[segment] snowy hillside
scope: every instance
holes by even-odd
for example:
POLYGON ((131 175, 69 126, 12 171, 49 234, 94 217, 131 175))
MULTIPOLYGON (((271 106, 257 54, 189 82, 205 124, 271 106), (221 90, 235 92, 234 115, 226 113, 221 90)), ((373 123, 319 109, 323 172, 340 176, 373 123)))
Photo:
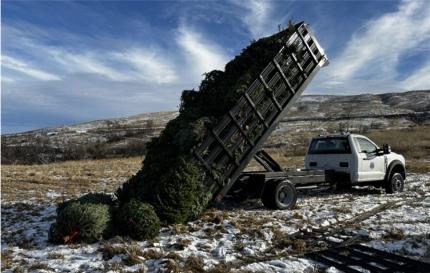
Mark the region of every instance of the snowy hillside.
MULTIPOLYGON (((20 162, 33 163, 44 163, 54 161, 72 159, 99 158, 134 155, 140 155, 144 153, 145 145, 152 137, 157 136, 169 120, 177 116, 178 112, 161 112, 143 114, 122 118, 92 121, 83 123, 42 129, 23 133, 2 136, 2 163, 20 162)), ((325 96, 307 95, 300 97, 268 141, 270 145, 292 141, 287 138, 285 132, 314 131, 333 131, 346 130, 360 132, 364 132, 370 129, 399 128, 406 128, 417 125, 430 125, 430 91, 414 91, 402 93, 391 93, 375 95, 366 94, 351 96, 325 96)))

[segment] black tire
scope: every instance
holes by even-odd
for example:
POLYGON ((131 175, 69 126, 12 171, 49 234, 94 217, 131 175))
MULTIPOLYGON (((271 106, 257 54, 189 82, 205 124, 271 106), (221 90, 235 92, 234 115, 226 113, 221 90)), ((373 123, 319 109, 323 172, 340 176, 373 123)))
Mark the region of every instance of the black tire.
POLYGON ((404 188, 404 179, 401 173, 393 173, 385 184, 385 189, 386 193, 392 194, 390 193, 402 192, 404 188))
POLYGON ((261 198, 263 203, 265 207, 272 209, 280 209, 282 210, 295 208, 294 207, 297 201, 297 192, 294 186, 287 180, 275 180, 266 182, 266 184, 261 198))

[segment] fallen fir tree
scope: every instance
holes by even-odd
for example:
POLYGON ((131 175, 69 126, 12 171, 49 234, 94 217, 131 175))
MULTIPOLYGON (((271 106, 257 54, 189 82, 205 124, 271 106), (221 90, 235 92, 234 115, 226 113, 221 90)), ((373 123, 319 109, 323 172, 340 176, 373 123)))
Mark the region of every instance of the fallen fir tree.
POLYGON ((80 197, 80 198, 67 201, 59 204, 57 208, 57 213, 56 222, 51 225, 48 236, 48 240, 53 243, 67 243, 84 242, 91 243, 110 236, 113 234, 112 210, 114 206, 114 202, 111 195, 96 193, 90 193, 80 197))
POLYGON ((78 243, 83 242, 88 243, 92 243, 102 239, 106 239, 117 234, 126 235, 138 240, 149 239, 154 238, 158 233, 160 226, 160 221, 153 207, 149 204, 136 200, 131 200, 119 206, 117 201, 111 195, 100 193, 91 193, 83 195, 79 198, 66 201, 59 204, 57 208, 57 214, 56 221, 51 225, 48 235, 48 239, 51 243, 62 244, 78 243))
MULTIPOLYGON (((116 233, 130 236, 136 239, 149 239, 155 237, 161 224, 180 223, 196 219, 207 207, 212 198, 202 184, 207 175, 201 165, 193 158, 192 150, 202 142, 207 133, 234 104, 282 47, 294 31, 294 26, 291 22, 288 28, 274 35, 253 42, 225 66, 225 71, 214 70, 206 74, 197 91, 193 90, 185 90, 182 94, 179 115, 168 123, 158 138, 153 138, 147 146, 147 153, 141 169, 116 191, 117 200, 106 202, 106 196, 94 194, 60 204, 57 211, 57 218, 50 231, 50 240, 55 243, 84 242, 92 242, 116 233)), ((292 45, 288 50, 298 52, 292 45)))

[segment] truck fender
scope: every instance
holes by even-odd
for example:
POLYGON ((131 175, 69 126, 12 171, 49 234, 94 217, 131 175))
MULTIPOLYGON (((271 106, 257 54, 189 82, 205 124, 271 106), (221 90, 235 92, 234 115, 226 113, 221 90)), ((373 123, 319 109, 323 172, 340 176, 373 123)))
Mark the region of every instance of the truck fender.
POLYGON ((397 172, 401 174, 405 180, 406 176, 405 168, 401 161, 397 160, 393 160, 389 165, 386 172, 384 180, 387 181, 389 180, 393 172, 397 172))

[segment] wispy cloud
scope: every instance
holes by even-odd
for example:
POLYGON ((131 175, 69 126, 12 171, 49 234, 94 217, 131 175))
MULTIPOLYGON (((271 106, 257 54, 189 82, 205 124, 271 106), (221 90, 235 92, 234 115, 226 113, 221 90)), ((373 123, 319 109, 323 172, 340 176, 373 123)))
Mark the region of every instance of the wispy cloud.
POLYGON ((174 64, 162 58, 163 54, 160 52, 156 52, 148 50, 137 49, 134 49, 119 53, 115 53, 114 56, 121 61, 130 64, 133 68, 137 70, 134 74, 136 79, 140 79, 148 81, 153 81, 159 84, 167 84, 176 82, 178 79, 177 73, 174 69, 174 64))
MULTIPOLYGON (((62 120, 81 120, 120 116, 152 111, 171 110, 177 105, 181 90, 195 86, 200 82, 203 73, 216 69, 222 69, 229 58, 221 47, 193 28, 181 24, 174 30, 173 43, 166 45, 130 42, 117 47, 112 46, 99 48, 85 44, 85 37, 75 37, 69 33, 64 33, 67 41, 58 42, 55 35, 48 30, 35 27, 29 32, 19 24, 5 30, 9 42, 13 36, 18 44, 7 45, 5 53, 13 53, 13 57, 6 57, 2 59, 3 71, 2 80, 3 96, 7 97, 8 104, 2 108, 2 113, 8 117, 8 122, 21 123, 21 118, 31 113, 37 113, 34 117, 38 124, 44 123, 41 119, 48 117, 51 121, 60 116, 62 120), (33 30, 41 35, 33 35, 33 30)), ((88 43, 97 44, 92 37, 88 43)))
POLYGON ((404 80, 402 82, 402 88, 406 90, 415 90, 430 89, 430 57, 429 59, 421 68, 416 71, 411 75, 404 80))
POLYGON ((388 75, 392 76, 400 58, 400 56, 412 50, 416 50, 422 44, 430 39, 430 6, 423 1, 408 1, 402 3, 397 12, 387 14, 366 24, 364 31, 356 33, 348 44, 345 50, 333 68, 333 76, 340 78, 348 78, 359 72, 364 73, 369 71, 369 69, 384 72, 381 76, 388 75))
POLYGON ((3 56, 2 55, 1 60, 2 67, 17 71, 36 79, 44 81, 59 80, 61 79, 60 76, 39 69, 31 66, 31 65, 21 60, 8 56, 3 56))
POLYGON ((122 72, 114 68, 114 66, 108 65, 99 60, 101 56, 95 52, 71 53, 61 49, 47 50, 56 61, 61 65, 63 69, 71 73, 81 73, 96 74, 107 78, 114 81, 127 81, 132 79, 129 76, 122 72))
POLYGON ((178 33, 176 39, 177 43, 179 44, 187 58, 189 63, 188 68, 194 71, 194 75, 201 75, 212 70, 217 69, 223 70, 226 63, 229 58, 225 54, 221 48, 214 43, 206 40, 202 35, 188 27, 183 25, 178 28, 178 33))
POLYGON ((285 24, 286 19, 290 16, 289 13, 279 16, 276 12, 276 5, 282 4, 283 8, 292 4, 287 2, 282 2, 259 0, 252 0, 246 1, 236 0, 232 0, 232 3, 236 5, 239 8, 236 13, 240 20, 247 29, 253 39, 257 39, 272 34, 277 31, 277 26, 280 24, 285 24))
MULTIPOLYGON (((319 77, 318 86, 314 84, 312 89, 318 88, 323 89, 347 91, 361 87, 361 92, 386 91, 393 87, 392 83, 397 82, 395 91, 414 86, 412 82, 429 69, 425 67, 416 71, 402 72, 409 76, 406 81, 399 80, 399 69, 401 58, 417 51, 430 51, 430 2, 424 1, 402 1, 399 5, 398 10, 368 21, 352 37, 341 54, 337 57, 331 60, 331 64, 322 74, 325 78, 319 77), (358 87, 352 85, 362 82, 358 87)), ((415 86, 425 87, 429 81, 421 79, 415 86)))
POLYGON ((10 83, 15 82, 15 79, 13 78, 2 75, 1 76, 1 81, 4 82, 10 83))
POLYGON ((67 123, 86 120, 128 115, 144 112, 175 109, 180 92, 190 83, 188 78, 180 79, 176 70, 178 61, 175 57, 179 50, 174 44, 171 48, 135 41, 121 41, 120 45, 107 41, 106 37, 93 36, 88 38, 83 35, 74 34, 65 30, 59 35, 60 29, 54 30, 33 26, 29 29, 26 24, 12 22, 6 28, 2 27, 2 35, 5 41, 2 62, 2 100, 7 101, 2 108, 3 125, 7 130, 21 130, 32 128, 30 120, 38 126, 67 123), (177 52, 169 52, 172 47, 177 52))
MULTIPOLYGON (((119 48, 99 47, 88 46, 91 44, 104 44, 106 38, 102 36, 98 42, 96 37, 82 37, 66 32, 62 33, 61 38, 65 40, 58 44, 58 30, 52 31, 31 26, 29 32, 27 24, 19 23, 13 26, 8 25, 3 34, 10 40, 17 41, 17 44, 9 45, 8 43, 7 49, 32 57, 36 65, 41 66, 46 66, 57 74, 65 76, 72 74, 90 74, 103 77, 108 80, 112 81, 127 82, 146 82, 160 84, 166 84, 173 83, 177 80, 175 68, 175 64, 165 58, 166 50, 159 50, 155 47, 149 48, 132 44, 125 44, 119 48), (38 32, 38 36, 33 34, 38 32), (77 44, 80 46, 71 46, 77 44)), ((16 69, 24 67, 16 65, 16 69)), ((31 68, 27 65, 27 69, 31 68)))
POLYGON ((250 0, 252 1, 240 2, 243 4, 243 8, 247 11, 242 18, 243 22, 247 26, 253 37, 253 38, 257 38, 267 34, 267 27, 270 16, 272 9, 271 3, 266 1, 250 0))

